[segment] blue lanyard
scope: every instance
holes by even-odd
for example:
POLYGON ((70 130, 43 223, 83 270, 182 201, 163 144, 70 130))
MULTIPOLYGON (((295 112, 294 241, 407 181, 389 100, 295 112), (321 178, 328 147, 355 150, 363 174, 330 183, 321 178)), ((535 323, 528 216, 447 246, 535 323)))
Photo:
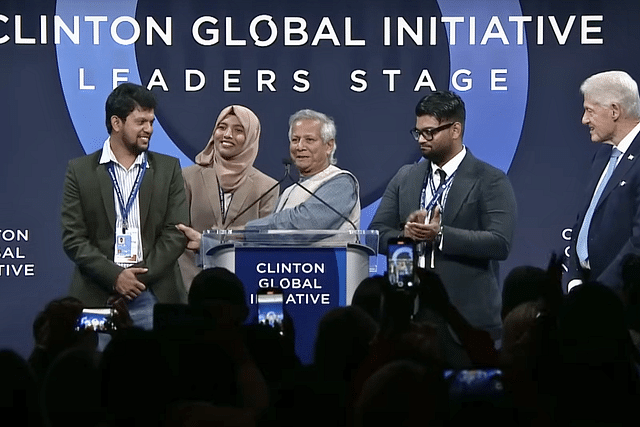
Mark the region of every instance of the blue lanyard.
POLYGON ((441 212, 443 211, 446 198, 442 197, 444 193, 451 185, 456 172, 455 172, 448 177, 445 182, 440 184, 439 188, 436 190, 432 175, 431 163, 427 173, 425 176, 422 189, 420 203, 420 208, 429 212, 436 206, 441 197, 443 199, 440 205, 441 212), (433 197, 427 205, 426 201, 426 191, 429 184, 433 197))
POLYGON ((128 199, 126 205, 125 204, 121 189, 117 181, 114 169, 114 162, 110 162, 108 169, 115 190, 117 195, 123 222, 123 233, 125 233, 128 227, 128 216, 136 196, 138 192, 143 178, 146 172, 147 163, 147 159, 145 155, 137 175, 135 182, 128 199))

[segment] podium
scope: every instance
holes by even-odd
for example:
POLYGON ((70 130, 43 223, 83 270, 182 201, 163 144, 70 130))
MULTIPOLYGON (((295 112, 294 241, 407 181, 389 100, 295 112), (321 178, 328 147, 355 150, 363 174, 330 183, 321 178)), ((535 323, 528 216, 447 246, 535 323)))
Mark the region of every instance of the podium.
POLYGON ((283 289, 284 312, 293 320, 297 355, 303 363, 311 363, 313 359, 314 343, 319 322, 322 316, 331 309, 350 304, 356 288, 361 281, 377 271, 378 232, 369 230, 250 230, 210 230, 203 232, 200 251, 203 268, 223 267, 235 273, 245 285, 246 297, 250 311, 249 322, 257 322, 256 295, 259 289, 274 287, 283 289))

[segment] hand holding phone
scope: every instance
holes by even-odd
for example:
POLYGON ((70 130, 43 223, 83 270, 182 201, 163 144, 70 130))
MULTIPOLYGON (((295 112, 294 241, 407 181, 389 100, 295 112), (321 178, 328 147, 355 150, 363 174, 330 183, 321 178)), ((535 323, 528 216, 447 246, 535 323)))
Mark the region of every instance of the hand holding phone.
POLYGON ((282 288, 262 288, 258 290, 257 296, 258 316, 258 323, 266 325, 275 328, 282 336, 284 333, 283 323, 284 321, 284 300, 282 288))
POLYGON ((392 287, 400 289, 411 288, 417 284, 416 265, 416 247, 415 243, 412 239, 405 237, 394 238, 389 239, 388 246, 387 269, 389 281, 392 287))
POLYGON ((91 330, 97 332, 110 332, 117 329, 114 321, 114 317, 116 313, 114 308, 85 308, 77 319, 75 329, 77 331, 91 330))

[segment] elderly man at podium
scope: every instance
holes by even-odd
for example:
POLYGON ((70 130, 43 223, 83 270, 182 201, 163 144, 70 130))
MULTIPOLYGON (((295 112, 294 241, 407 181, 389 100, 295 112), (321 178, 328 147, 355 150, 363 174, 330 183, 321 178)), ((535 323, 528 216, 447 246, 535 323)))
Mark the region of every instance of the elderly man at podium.
MULTIPOLYGON (((325 114, 313 110, 305 109, 293 114, 289 120, 289 135, 291 159, 300 173, 300 180, 285 189, 280 197, 273 213, 265 217, 251 221, 246 224, 246 229, 310 230, 347 230, 359 228, 360 216, 359 185, 354 175, 335 166, 336 137, 336 127, 334 121, 325 114)), ((177 226, 189 239, 188 248, 198 250, 201 236, 200 232, 181 224, 177 226)))
POLYGON ((300 173, 300 180, 284 190, 273 213, 265 217, 248 222, 246 228, 269 229, 291 229, 295 230, 316 229, 338 230, 358 229, 360 217, 359 186, 354 175, 335 166, 336 137, 336 127, 334 121, 323 113, 305 109, 294 113, 289 120, 289 135, 291 159, 300 173))

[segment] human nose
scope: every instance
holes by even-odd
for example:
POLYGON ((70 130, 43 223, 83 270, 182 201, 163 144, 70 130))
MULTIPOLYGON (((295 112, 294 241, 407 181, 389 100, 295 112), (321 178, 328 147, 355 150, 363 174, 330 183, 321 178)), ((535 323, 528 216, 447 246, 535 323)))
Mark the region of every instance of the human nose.
POLYGON ((584 125, 588 124, 589 120, 587 114, 587 112, 585 111, 582 116, 581 121, 584 125))

